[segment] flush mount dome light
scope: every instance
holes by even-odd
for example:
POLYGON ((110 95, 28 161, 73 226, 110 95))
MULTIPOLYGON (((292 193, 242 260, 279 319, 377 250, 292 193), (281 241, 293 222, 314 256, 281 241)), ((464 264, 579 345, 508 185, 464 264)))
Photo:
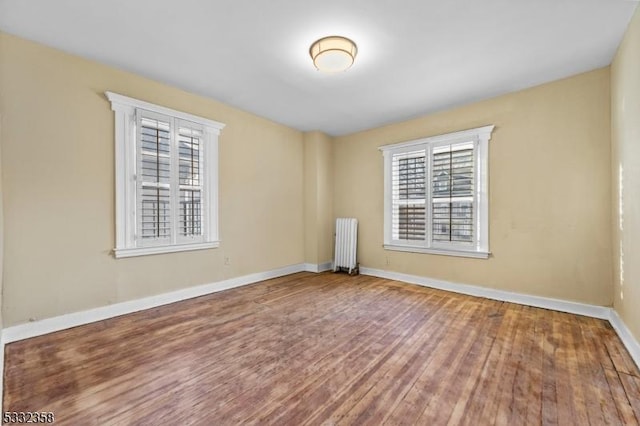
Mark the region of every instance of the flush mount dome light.
POLYGON ((357 46, 353 41, 347 38, 339 36, 330 36, 319 39, 312 44, 309 50, 310 55, 317 69, 324 72, 338 72, 343 71, 351 67, 357 54, 357 46))

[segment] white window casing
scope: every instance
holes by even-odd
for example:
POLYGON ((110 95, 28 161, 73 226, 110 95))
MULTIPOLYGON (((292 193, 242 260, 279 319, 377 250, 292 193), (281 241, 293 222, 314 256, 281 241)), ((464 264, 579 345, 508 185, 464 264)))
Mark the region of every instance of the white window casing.
POLYGON ((488 145, 494 125, 482 127, 379 147, 384 158, 384 248, 392 250, 480 258, 489 258, 489 244, 488 145))
POLYGON ((219 247, 218 220, 218 137, 225 124, 110 92, 105 92, 115 114, 116 245, 114 252, 116 258, 213 248, 219 247))

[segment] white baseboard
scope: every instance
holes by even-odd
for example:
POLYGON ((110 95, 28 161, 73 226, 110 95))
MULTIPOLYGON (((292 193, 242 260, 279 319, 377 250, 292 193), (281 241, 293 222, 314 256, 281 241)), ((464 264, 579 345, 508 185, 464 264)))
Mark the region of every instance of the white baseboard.
POLYGON ((274 270, 247 275, 213 283, 196 286, 162 294, 87 310, 17 325, 6 328, 2 331, 2 343, 4 344, 74 327, 114 317, 160 306, 225 290, 291 274, 305 271, 305 264, 296 264, 274 270))
POLYGON ((493 289, 472 285, 462 284, 390 271, 361 267, 360 274, 400 281, 462 294, 542 308, 602 319, 608 320, 627 349, 631 357, 640 369, 640 344, 614 309, 607 307, 580 303, 562 300, 493 289))
POLYGON ((640 343, 635 338, 624 322, 615 310, 611 308, 609 321, 616 332, 627 349, 639 369, 640 367, 640 343))
POLYGON ((333 263, 331 262, 326 262, 321 264, 317 264, 305 263, 304 265, 305 271, 310 272, 318 273, 332 270, 333 268, 333 263))
POLYGON ((536 307, 592 317, 602 319, 610 319, 610 308, 596 305, 592 305, 518 293, 465 284, 456 283, 424 277, 390 271, 361 267, 360 274, 368 275, 400 281, 462 294, 536 307))
MULTIPOLYGON (((251 274, 214 283, 197 286, 158 295, 64 315, 9 327, 0 331, 0 364, 2 371, 0 378, 0 393, 2 389, 2 380, 4 373, 4 344, 102 320, 213 293, 295 273, 305 271, 317 273, 333 269, 330 261, 319 265, 313 264, 297 264, 269 271, 251 274)), ((479 297, 554 310, 608 320, 629 352, 635 363, 640 369, 640 345, 617 313, 611 308, 511 292, 464 284, 455 283, 413 275, 364 267, 360 267, 360 274, 374 276, 479 297)))

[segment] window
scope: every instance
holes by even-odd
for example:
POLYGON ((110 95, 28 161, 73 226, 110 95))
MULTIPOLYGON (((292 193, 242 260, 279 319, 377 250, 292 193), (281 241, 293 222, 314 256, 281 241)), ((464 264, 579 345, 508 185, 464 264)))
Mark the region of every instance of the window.
POLYGON ((217 175, 218 171, 218 136, 224 124, 112 93, 105 92, 115 114, 116 178, 116 247, 114 251, 116 258, 218 247, 217 175))
POLYGON ((488 145, 494 125, 397 144, 383 146, 385 180, 384 245, 385 249, 471 257, 487 258, 489 254, 488 239, 488 145))

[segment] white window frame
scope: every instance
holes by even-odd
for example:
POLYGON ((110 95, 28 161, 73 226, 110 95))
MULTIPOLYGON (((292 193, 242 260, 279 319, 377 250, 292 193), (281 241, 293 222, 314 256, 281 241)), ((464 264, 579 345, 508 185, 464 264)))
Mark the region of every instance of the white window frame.
MULTIPOLYGON (((215 248, 220 244, 218 228, 218 137, 225 124, 111 92, 104 92, 115 114, 115 172, 116 196, 115 200, 116 214, 116 245, 114 252, 115 258, 121 258, 146 255, 215 248), (137 237, 136 193, 137 189, 136 175, 137 171, 137 129, 138 111, 147 116, 159 114, 172 120, 172 132, 177 135, 179 123, 188 122, 192 128, 202 129, 203 135, 203 180, 202 199, 203 221, 202 225, 203 235, 192 238, 177 235, 177 228, 172 226, 172 237, 169 244, 159 245, 151 244, 142 246, 137 237)), ((171 185, 173 192, 179 191, 178 185, 171 185)), ((175 223, 177 212, 172 212, 175 223)))
POLYGON ((495 125, 489 125, 481 127, 399 143, 381 146, 379 150, 383 153, 384 165, 384 249, 391 250, 487 259, 490 255, 489 246, 489 220, 488 143, 495 125), (472 142, 474 146, 474 184, 475 188, 474 201, 475 222, 474 241, 470 243, 448 242, 432 242, 432 223, 431 219, 432 211, 432 185, 430 172, 432 160, 432 150, 439 146, 459 143, 472 142), (396 240, 392 239, 392 216, 393 212, 392 191, 392 160, 394 155, 401 153, 425 149, 425 185, 426 189, 425 202, 425 239, 416 241, 396 240))

